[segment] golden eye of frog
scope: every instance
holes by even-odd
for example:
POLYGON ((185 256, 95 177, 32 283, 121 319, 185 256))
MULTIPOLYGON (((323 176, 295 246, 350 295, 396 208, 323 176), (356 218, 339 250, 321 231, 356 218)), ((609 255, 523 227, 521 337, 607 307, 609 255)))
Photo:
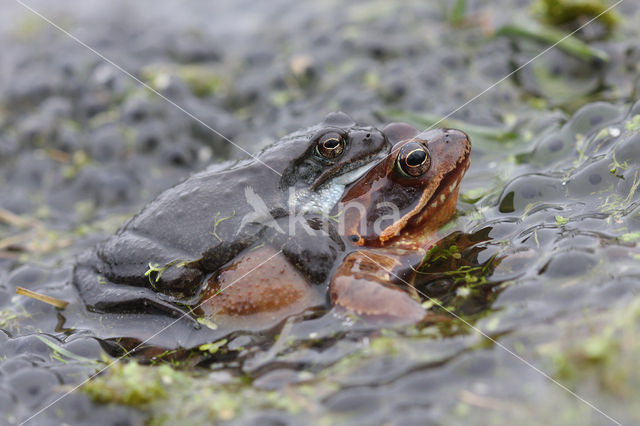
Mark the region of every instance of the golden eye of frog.
POLYGON ((466 134, 454 129, 435 129, 418 134, 417 130, 406 124, 397 123, 389 125, 383 130, 391 140, 397 140, 387 158, 350 186, 336 209, 344 212, 344 235, 357 249, 347 255, 332 277, 330 291, 332 303, 338 307, 367 316, 393 317, 413 321, 420 320, 425 314, 415 291, 407 285, 412 267, 417 266, 426 252, 437 239, 436 233, 455 213, 460 182, 469 166, 471 144, 466 134))

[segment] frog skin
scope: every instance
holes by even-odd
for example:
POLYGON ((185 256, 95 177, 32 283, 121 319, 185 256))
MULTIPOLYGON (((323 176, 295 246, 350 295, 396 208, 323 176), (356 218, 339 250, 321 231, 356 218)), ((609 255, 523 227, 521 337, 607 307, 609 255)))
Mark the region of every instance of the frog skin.
POLYGON ((300 214, 313 225, 314 220, 329 213, 343 194, 345 186, 359 177, 388 154, 393 143, 382 132, 372 127, 360 126, 344 113, 332 113, 320 124, 291 134, 265 149, 252 159, 212 166, 162 193, 125 224, 112 236, 92 250, 81 255, 74 266, 73 281, 88 309, 99 313, 168 313, 177 317, 197 306, 202 297, 229 283, 234 283, 233 289, 224 292, 225 297, 213 298, 224 302, 223 306, 210 303, 202 305, 205 312, 238 316, 250 312, 277 312, 288 303, 318 303, 318 293, 310 290, 312 284, 325 283, 339 253, 344 250, 344 243, 335 232, 328 233, 295 221, 296 236, 288 229, 290 213, 300 214), (279 274, 285 269, 292 284, 281 291, 289 297, 263 297, 269 286, 280 279, 281 275, 260 281, 246 279, 238 273, 267 260, 273 256, 269 263, 272 272, 279 274))
POLYGON ((89 309, 98 312, 166 313, 182 315, 185 306, 196 315, 214 319, 216 324, 250 328, 257 323, 261 329, 312 306, 326 304, 327 292, 334 306, 365 316, 419 320, 424 314, 424 308, 408 293, 399 289, 401 284, 386 269, 402 273, 420 260, 438 228, 454 214, 457 197, 457 185, 468 165, 469 141, 464 133, 451 130, 437 130, 418 135, 416 129, 404 123, 392 123, 380 131, 370 127, 357 126, 346 114, 333 113, 317 126, 290 135, 260 153, 256 159, 213 167, 164 192, 127 223, 113 236, 79 259, 74 269, 74 282, 89 309), (416 145, 427 147, 429 166, 418 176, 394 176, 399 154, 416 145), (402 215, 379 232, 372 226, 383 213, 378 206, 380 200, 394 201, 402 215), (327 216, 341 217, 345 228, 318 226, 327 216), (347 208, 343 217, 339 212, 355 201, 365 207, 365 214, 354 214, 347 208), (302 214, 304 220, 290 223, 291 214, 302 214), (278 171, 280 177, 261 162, 278 171))
POLYGON ((421 321, 427 315, 410 283, 427 250, 438 241, 437 230, 455 214, 460 182, 469 166, 471 142, 465 133, 451 129, 435 129, 420 133, 409 125, 398 124, 386 134, 393 140, 399 140, 386 159, 348 187, 337 209, 344 212, 344 233, 349 252, 333 274, 330 285, 330 299, 335 308, 371 318, 381 317, 411 322, 421 321))

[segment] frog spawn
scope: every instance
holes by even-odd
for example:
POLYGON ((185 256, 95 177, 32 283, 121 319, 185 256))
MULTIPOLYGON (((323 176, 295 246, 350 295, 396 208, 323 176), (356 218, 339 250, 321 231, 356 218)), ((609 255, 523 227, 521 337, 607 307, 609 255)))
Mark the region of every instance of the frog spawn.
MULTIPOLYGON (((528 293, 543 280, 546 286, 557 286, 563 290, 555 290, 557 300, 566 300, 561 308, 553 304, 546 306, 541 315, 548 318, 553 310, 574 311, 594 303, 603 304, 606 297, 595 294, 624 291, 624 285, 612 276, 630 273, 634 268, 624 260, 638 251, 633 248, 639 226, 636 206, 640 197, 640 170, 638 163, 640 142, 639 129, 634 123, 640 120, 640 103, 628 109, 608 104, 596 103, 580 109, 571 120, 540 138, 532 153, 531 163, 525 166, 533 173, 521 174, 505 186, 497 205, 501 226, 499 231, 494 233, 499 239, 511 241, 505 260, 515 259, 519 253, 529 252, 527 266, 522 270, 518 288, 512 290, 528 293), (563 152, 562 156, 549 158, 549 152, 563 152), (549 142, 562 140, 562 144, 549 142)), ((528 312, 534 319, 537 314, 528 312)))
POLYGON ((520 175, 507 184, 500 197, 499 210, 503 213, 521 212, 527 215, 556 208, 556 216, 564 211, 577 213, 590 207, 609 214, 628 197, 631 202, 637 192, 632 190, 638 179, 634 163, 638 157, 639 138, 637 131, 628 131, 630 121, 637 115, 640 108, 638 104, 629 110, 606 103, 593 103, 579 110, 574 117, 560 128, 542 136, 531 155, 531 164, 536 166, 532 173, 520 175))

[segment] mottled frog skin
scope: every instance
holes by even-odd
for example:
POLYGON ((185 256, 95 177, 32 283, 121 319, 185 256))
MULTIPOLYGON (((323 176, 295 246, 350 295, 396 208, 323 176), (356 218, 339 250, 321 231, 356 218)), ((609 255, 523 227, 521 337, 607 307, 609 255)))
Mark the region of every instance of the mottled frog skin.
POLYGON ((265 244, 282 249, 284 256, 311 283, 322 283, 344 245, 338 235, 298 238, 289 236, 288 217, 292 212, 304 214, 309 221, 319 214, 328 213, 338 201, 346 184, 355 179, 387 154, 392 146, 384 134, 373 127, 359 126, 344 113, 332 113, 320 124, 288 135, 249 160, 217 165, 193 176, 161 194, 108 239, 89 252, 82 255, 75 266, 73 279, 88 309, 99 312, 146 312, 159 311, 177 314, 183 312, 183 305, 194 306, 207 285, 207 280, 244 250, 252 246, 265 244))
POLYGON ((346 310, 363 316, 418 321, 426 315, 415 292, 403 280, 434 242, 438 228, 455 214, 459 183, 469 165, 470 141, 462 131, 438 129, 421 133, 405 123, 391 123, 381 130, 357 124, 344 113, 332 113, 320 124, 285 137, 250 160, 214 166, 191 177, 158 196, 111 237, 80 257, 74 269, 74 282, 89 309, 98 312, 164 313, 203 316, 218 323, 268 326, 309 307, 331 303, 337 312, 346 310))

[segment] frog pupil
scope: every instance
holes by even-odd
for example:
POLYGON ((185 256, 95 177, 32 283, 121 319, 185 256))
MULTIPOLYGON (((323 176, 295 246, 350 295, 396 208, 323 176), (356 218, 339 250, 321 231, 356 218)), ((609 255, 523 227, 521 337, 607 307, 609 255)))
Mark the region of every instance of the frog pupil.
POLYGON ((344 147, 344 142, 343 137, 339 134, 335 132, 328 133, 330 134, 325 134, 322 138, 318 140, 317 149, 318 153, 324 157, 329 159, 334 158, 342 154, 344 147))
POLYGON ((325 141, 324 142, 324 147, 328 149, 334 149, 339 145, 339 141, 337 139, 333 138, 332 138, 325 141))
POLYGON ((401 147, 401 149, 397 159, 397 166, 403 175, 413 177, 423 176, 430 168, 430 160, 428 150, 421 141, 413 140, 401 147))
POLYGON ((426 159, 426 154, 424 151, 420 150, 413 150, 407 157, 406 161, 407 165, 411 167, 415 167, 421 165, 426 159))

